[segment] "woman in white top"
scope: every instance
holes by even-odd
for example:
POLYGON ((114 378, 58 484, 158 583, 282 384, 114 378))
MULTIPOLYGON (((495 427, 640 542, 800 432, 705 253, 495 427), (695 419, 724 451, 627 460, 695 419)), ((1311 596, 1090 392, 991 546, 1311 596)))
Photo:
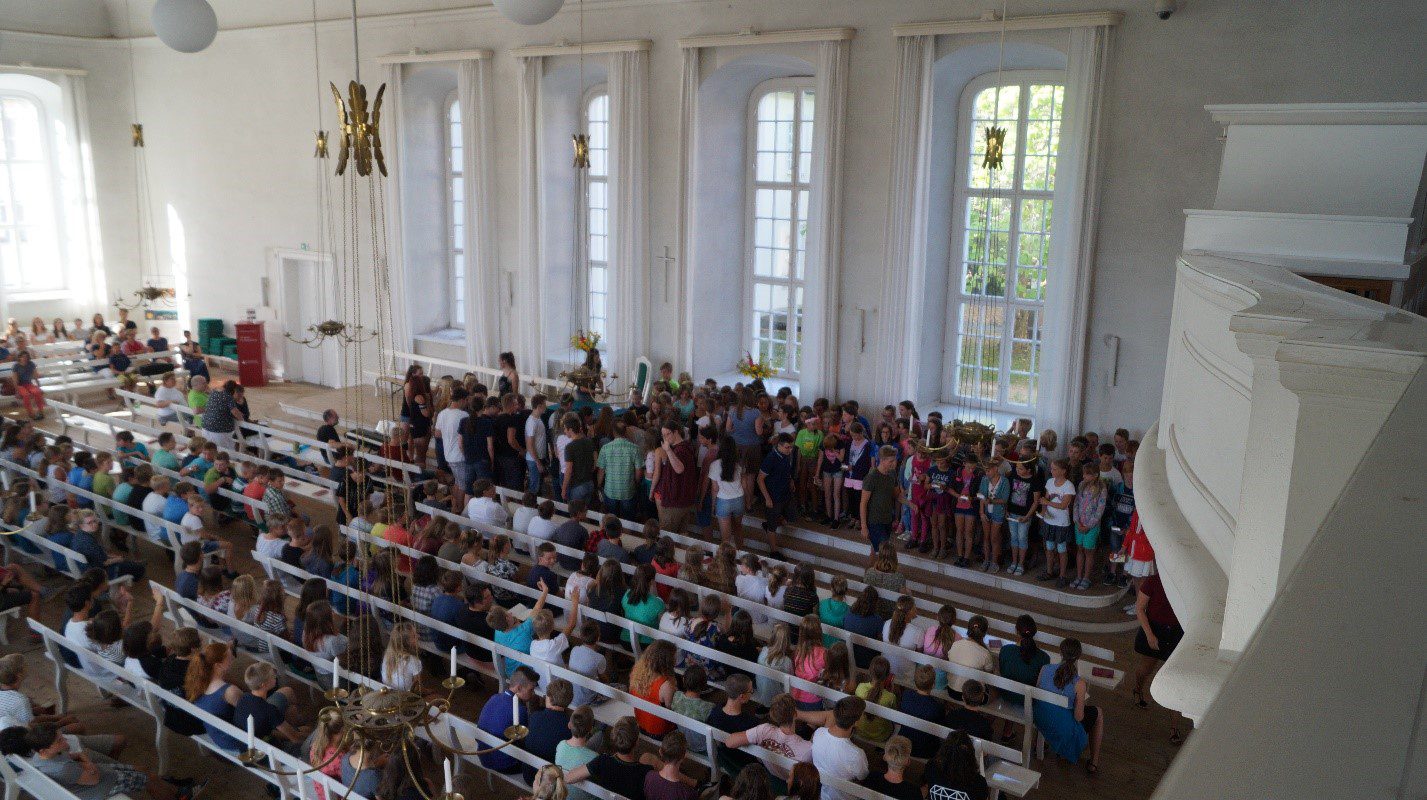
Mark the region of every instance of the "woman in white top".
POLYGON ((187 408, 186 395, 176 387, 176 377, 170 372, 163 377, 161 385, 155 392, 154 398, 158 407, 157 420, 160 424, 179 421, 178 407, 187 408))
POLYGON ((726 434, 719 438, 717 458, 710 464, 708 472, 708 489, 715 497, 714 514, 718 521, 722 541, 738 541, 733 537, 742 530, 742 517, 745 511, 745 501, 743 481, 744 471, 738 457, 738 448, 732 436, 726 434))
POLYGON ((395 689, 403 691, 420 691, 417 687, 422 671, 418 630, 412 622, 402 621, 393 625, 386 650, 382 659, 381 674, 383 683, 395 689))
MULTIPOLYGON (((686 640, 693 624, 692 613, 695 602, 684 589, 674 588, 667 599, 665 611, 660 615, 658 627, 661 632, 686 640)), ((684 662, 684 651, 678 650, 676 666, 682 667, 684 662)))
MULTIPOLYGON (((925 628, 917 623, 917 609, 912 597, 903 594, 897 601, 890 619, 883 626, 883 641, 913 652, 920 652, 925 628)), ((888 652, 883 654, 887 658, 892 669, 891 673, 894 678, 902 675, 909 665, 906 658, 894 652, 888 652)))
MULTIPOLYGON (((988 621, 978 614, 968 621, 966 636, 959 639, 948 648, 945 658, 950 662, 986 672, 996 673, 998 669, 996 660, 984 643, 984 638, 988 628, 988 621)), ((971 678, 950 674, 947 679, 949 693, 960 701, 962 686, 971 678)))

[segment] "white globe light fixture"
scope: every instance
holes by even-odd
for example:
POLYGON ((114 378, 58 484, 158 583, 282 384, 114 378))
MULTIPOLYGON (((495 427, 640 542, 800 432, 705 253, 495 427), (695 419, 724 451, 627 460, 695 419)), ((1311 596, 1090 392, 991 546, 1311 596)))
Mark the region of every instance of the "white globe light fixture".
POLYGON ((206 0, 157 0, 152 11, 151 19, 155 32, 162 42, 178 52, 195 53, 203 50, 214 41, 217 31, 217 21, 215 11, 206 0))
POLYGON ((493 0, 493 4, 500 13, 512 21, 522 25, 535 25, 543 23, 551 19, 562 7, 564 0, 493 0))

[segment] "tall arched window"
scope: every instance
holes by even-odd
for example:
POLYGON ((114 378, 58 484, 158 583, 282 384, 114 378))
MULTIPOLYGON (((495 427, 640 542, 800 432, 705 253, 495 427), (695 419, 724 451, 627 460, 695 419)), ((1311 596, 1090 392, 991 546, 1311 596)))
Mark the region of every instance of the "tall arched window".
POLYGON ((589 169, 584 171, 583 204, 583 221, 585 228, 583 255, 586 285, 586 328, 608 341, 609 249, 609 96, 606 87, 599 86, 590 90, 585 98, 583 111, 585 126, 589 140, 589 169))
POLYGON ((796 378, 801 368, 803 304, 814 116, 814 95, 810 80, 774 80, 761 85, 752 95, 749 138, 752 144, 750 204, 749 281, 747 308, 751 309, 749 349, 755 359, 775 370, 780 376, 796 378))
POLYGON ((0 93, 0 271, 6 292, 13 295, 65 289, 65 281, 58 226, 60 194, 49 135, 50 125, 43 107, 37 98, 21 93, 0 93))
POLYGON ((1041 368, 1041 332, 1045 309, 1050 236, 1064 87, 1050 76, 1033 73, 1006 73, 998 86, 993 75, 971 83, 963 97, 959 131, 965 165, 958 180, 955 223, 961 230, 961 246, 953 263, 949 335, 946 393, 953 402, 987 404, 997 411, 1024 412, 1036 406, 1041 368), (993 172, 982 166, 985 150, 985 128, 991 123, 1006 129, 1003 167, 993 172))
POLYGON ((447 156, 446 163, 446 179, 449 241, 448 252, 448 327, 460 329, 465 327, 465 299, 464 295, 465 263, 464 236, 465 232, 462 129, 459 103, 453 92, 446 105, 447 156))

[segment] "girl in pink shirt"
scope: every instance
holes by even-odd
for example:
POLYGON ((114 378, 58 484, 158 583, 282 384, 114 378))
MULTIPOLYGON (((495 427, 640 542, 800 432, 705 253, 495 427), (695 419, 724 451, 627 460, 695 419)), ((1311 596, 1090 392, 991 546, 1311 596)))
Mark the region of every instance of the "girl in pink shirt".
MULTIPOLYGON (((814 683, 818 680, 825 668, 827 651, 823 644, 822 632, 819 617, 815 614, 810 614, 804 617, 800 625, 798 643, 795 649, 793 659, 793 674, 797 677, 814 683)), ((816 694, 794 687, 791 693, 800 710, 823 710, 822 701, 816 694)))

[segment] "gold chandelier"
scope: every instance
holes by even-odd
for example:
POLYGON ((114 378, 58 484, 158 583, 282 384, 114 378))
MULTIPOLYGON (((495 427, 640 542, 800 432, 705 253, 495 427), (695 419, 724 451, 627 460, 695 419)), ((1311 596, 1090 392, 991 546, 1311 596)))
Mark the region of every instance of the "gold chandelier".
MULTIPOLYGON (((448 694, 443 698, 429 699, 414 692, 383 687, 372 689, 359 684, 350 691, 339 686, 338 665, 333 663, 334 686, 323 694, 331 704, 319 712, 319 720, 325 724, 340 719, 344 724, 344 731, 332 755, 321 763, 299 771, 284 771, 272 767, 263 751, 256 748, 251 718, 249 722, 247 749, 237 755, 242 764, 273 774, 288 777, 318 772, 357 745, 362 751, 401 757, 414 786, 425 800, 465 800, 451 787, 451 766, 446 759, 444 792, 433 798, 422 788, 424 781, 415 772, 409 752, 423 739, 432 743, 448 756, 480 756, 499 750, 525 738, 529 732, 525 725, 513 724, 503 732, 504 743, 496 746, 468 751, 442 742, 429 727, 449 710, 454 692, 465 684, 464 679, 453 675, 442 682, 448 694)), ((350 798, 350 784, 342 800, 350 798)), ((455 654, 453 648, 452 664, 454 672, 455 654)), ((513 704, 520 702, 512 696, 513 704)))

